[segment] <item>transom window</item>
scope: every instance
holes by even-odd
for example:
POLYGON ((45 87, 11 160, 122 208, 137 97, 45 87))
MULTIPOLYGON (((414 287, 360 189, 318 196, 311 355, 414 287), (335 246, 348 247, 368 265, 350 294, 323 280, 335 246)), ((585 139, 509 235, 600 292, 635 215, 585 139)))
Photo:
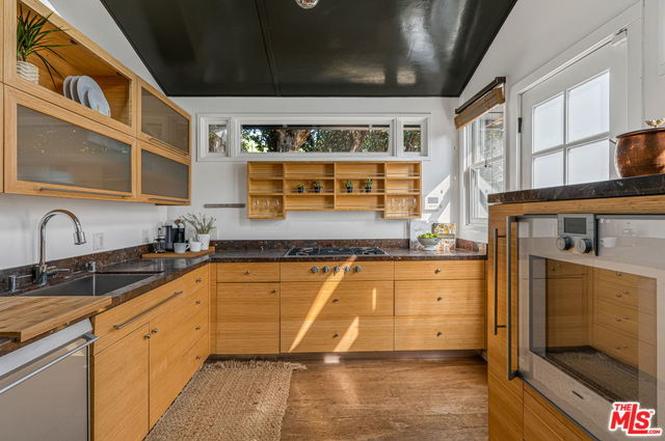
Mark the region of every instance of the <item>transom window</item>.
POLYGON ((199 116, 199 160, 222 160, 236 158, 274 157, 288 155, 301 157, 316 156, 420 157, 428 155, 428 115, 388 115, 356 116, 346 117, 337 115, 310 117, 285 116, 253 117, 237 117, 208 114, 199 116))

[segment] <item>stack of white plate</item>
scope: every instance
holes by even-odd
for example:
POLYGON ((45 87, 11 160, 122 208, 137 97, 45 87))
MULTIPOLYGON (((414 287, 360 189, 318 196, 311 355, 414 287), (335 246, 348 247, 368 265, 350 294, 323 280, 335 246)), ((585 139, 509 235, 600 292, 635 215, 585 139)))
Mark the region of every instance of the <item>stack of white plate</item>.
POLYGON ((110 106, 102 90, 95 80, 88 76, 67 76, 64 81, 63 86, 63 92, 64 96, 97 111, 103 115, 110 116, 110 106))

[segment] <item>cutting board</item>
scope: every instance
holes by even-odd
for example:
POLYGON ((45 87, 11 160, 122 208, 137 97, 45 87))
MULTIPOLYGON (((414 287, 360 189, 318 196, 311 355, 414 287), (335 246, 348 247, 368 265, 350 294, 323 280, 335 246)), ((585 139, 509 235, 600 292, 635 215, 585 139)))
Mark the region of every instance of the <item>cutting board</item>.
POLYGON ((45 333, 92 314, 111 305, 112 301, 111 297, 79 297, 69 296, 47 297, 28 297, 12 296, 10 297, 0 297, 0 337, 10 338, 20 342, 24 342, 45 333))
POLYGON ((141 255, 143 259, 157 259, 162 258, 169 259, 180 258, 178 259, 187 258, 194 258, 203 256, 211 254, 215 252, 215 248, 209 248, 208 250, 204 250, 197 252, 189 252, 179 254, 174 252, 154 253, 149 253, 141 255))

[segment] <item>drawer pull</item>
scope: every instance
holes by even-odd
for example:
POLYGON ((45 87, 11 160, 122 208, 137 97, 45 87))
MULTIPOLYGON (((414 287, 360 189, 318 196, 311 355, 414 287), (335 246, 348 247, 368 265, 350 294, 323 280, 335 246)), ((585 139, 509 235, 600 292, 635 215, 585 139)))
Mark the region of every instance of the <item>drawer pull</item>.
POLYGON ((276 289, 272 289, 274 290, 271 290, 271 294, 277 294, 277 290, 276 289))
POLYGON ((196 305, 200 305, 202 303, 201 300, 196 300, 195 303, 196 305))
POLYGON ((155 328, 151 330, 151 334, 155 334, 159 333, 159 328, 155 328))
POLYGON ((628 349, 628 346, 618 346, 614 348, 617 350, 624 350, 628 349))
POLYGON ((443 271, 439 268, 436 268, 434 272, 436 274, 438 274, 442 272, 443 271))
POLYGON ((202 283, 202 278, 197 278, 195 281, 195 283, 202 283))
POLYGON ((201 330, 201 326, 196 326, 195 329, 197 331, 201 330))
POLYGON ((38 190, 41 192, 60 192, 65 193, 90 195, 99 196, 104 196, 112 198, 128 198, 132 195, 126 195, 110 193, 99 191, 86 190, 82 189, 81 190, 73 189, 62 188, 48 187, 40 187, 38 190))
POLYGON ((336 332, 332 337, 333 339, 337 339, 339 336, 338 332, 337 334, 336 332))
POLYGON ((112 325, 114 329, 118 330, 122 329, 146 315, 154 310, 170 301, 179 296, 183 294, 183 291, 175 291, 171 296, 148 309, 125 321, 121 323, 112 325))
POLYGON ((436 300, 438 301, 436 302, 441 302, 442 301, 442 297, 438 297, 436 300))
POLYGON ((202 357, 199 355, 197 355, 196 358, 196 360, 201 360, 202 357))
POLYGON ((244 273, 244 275, 248 276, 252 274, 251 273, 249 270, 246 270, 244 273))
POLYGON ((149 334, 145 334, 144 337, 145 340, 149 340, 151 337, 151 335, 149 334))
POLYGON ((339 303, 339 299, 334 299, 333 298, 332 303, 339 303))
POLYGON ((444 334, 440 331, 438 331, 436 335, 438 337, 440 337, 444 334))

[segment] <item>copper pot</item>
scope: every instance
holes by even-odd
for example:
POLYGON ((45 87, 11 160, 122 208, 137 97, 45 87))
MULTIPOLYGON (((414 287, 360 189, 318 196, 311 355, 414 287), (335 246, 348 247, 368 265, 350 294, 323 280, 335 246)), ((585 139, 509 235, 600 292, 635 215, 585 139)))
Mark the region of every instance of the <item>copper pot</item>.
POLYGON ((616 141, 616 146, 615 163, 618 174, 622 177, 640 176, 665 173, 665 127, 661 127, 634 131, 617 136, 616 141))

